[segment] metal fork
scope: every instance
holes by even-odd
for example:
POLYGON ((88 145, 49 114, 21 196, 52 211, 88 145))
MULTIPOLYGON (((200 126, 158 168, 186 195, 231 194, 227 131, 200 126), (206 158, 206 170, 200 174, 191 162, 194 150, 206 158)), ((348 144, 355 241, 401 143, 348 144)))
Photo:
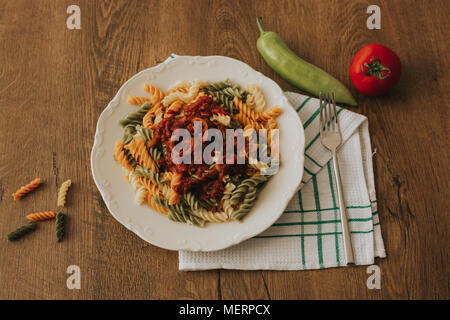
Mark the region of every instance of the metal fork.
POLYGON ((354 260, 353 251, 350 234, 348 226, 348 221, 344 199, 339 167, 337 158, 336 151, 342 142, 341 132, 339 124, 334 95, 334 91, 330 97, 330 93, 324 94, 324 99, 322 99, 322 92, 319 96, 320 102, 320 135, 322 144, 331 151, 332 155, 339 201, 341 223, 342 227, 343 241, 344 253, 346 264, 353 264, 354 260))

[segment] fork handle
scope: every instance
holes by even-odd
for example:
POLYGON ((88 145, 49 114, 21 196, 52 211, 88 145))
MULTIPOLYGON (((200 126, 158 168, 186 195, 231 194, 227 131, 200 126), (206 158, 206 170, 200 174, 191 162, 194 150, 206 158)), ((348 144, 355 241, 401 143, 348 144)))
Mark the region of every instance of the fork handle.
POLYGON ((335 174, 338 193, 340 213, 341 224, 342 228, 343 239, 344 255, 347 266, 349 264, 354 264, 354 258, 352 245, 348 223, 348 219, 343 195, 343 191, 339 167, 336 152, 335 150, 332 154, 333 158, 333 162, 335 174))

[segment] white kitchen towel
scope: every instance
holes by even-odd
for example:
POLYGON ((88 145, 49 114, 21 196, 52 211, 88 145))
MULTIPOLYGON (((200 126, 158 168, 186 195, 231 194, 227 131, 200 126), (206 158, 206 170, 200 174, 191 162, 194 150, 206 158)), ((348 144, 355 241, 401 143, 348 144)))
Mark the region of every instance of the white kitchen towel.
MULTIPOLYGON (((296 109, 305 129, 305 155, 304 172, 301 188, 293 198, 279 220, 263 233, 242 243, 226 249, 214 252, 201 252, 179 251, 179 270, 234 269, 256 270, 261 269, 284 270, 296 270, 317 269, 344 266, 342 234, 333 165, 330 152, 321 145, 319 134, 319 100, 292 92, 285 92, 290 102, 296 109)), ((355 259, 356 265, 369 265, 374 263, 374 257, 386 257, 380 226, 376 197, 372 161, 372 152, 368 128, 368 121, 366 117, 339 107, 339 119, 344 145, 338 150, 338 157, 355 259)))

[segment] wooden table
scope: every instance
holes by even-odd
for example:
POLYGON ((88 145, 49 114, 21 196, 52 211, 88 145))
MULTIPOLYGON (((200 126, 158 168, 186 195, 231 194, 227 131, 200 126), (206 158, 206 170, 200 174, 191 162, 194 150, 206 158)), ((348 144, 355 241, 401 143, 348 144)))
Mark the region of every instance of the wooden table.
POLYGON ((162 1, 47 1, 5 0, 0 2, 0 223, 0 299, 132 299, 319 299, 420 299, 449 299, 448 241, 449 217, 448 113, 449 89, 449 26, 450 4, 446 1, 211 1, 204 0, 162 1), (381 290, 368 290, 366 267, 341 268, 298 272, 218 270, 201 272, 178 272, 177 253, 160 249, 146 243, 117 222, 108 212, 90 174, 90 152, 99 115, 123 83, 135 73, 163 61, 171 53, 186 55, 225 55, 239 59, 277 81, 284 89, 295 90, 266 65, 254 46, 259 34, 254 20, 257 15, 263 16, 265 29, 278 32, 298 55, 336 76, 351 89, 361 106, 353 110, 369 117, 372 142, 377 151, 374 158, 380 221, 388 258, 376 261, 381 269, 381 290), (355 91, 349 79, 348 68, 352 56, 367 43, 382 43, 395 50, 403 62, 403 75, 397 88, 385 97, 367 98, 355 91), (25 222, 24 216, 29 212, 55 209, 57 187, 69 177, 74 182, 68 197, 68 236, 62 243, 55 243, 54 223, 41 223, 38 231, 15 243, 8 242, 3 236, 25 222), (14 202, 10 193, 36 176, 46 181, 34 194, 14 202), (66 28, 67 6, 73 2, 81 8, 81 31, 66 28), (381 9, 382 30, 368 30, 366 8, 377 3, 381 9), (78 265, 81 270, 81 290, 69 290, 66 286, 68 265, 78 265))

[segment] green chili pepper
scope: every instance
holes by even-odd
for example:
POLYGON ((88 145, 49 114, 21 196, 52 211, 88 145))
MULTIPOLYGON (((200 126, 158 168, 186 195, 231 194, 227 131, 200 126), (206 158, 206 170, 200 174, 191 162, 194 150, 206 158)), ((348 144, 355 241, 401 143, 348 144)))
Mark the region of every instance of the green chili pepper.
POLYGON ((262 28, 261 21, 261 17, 257 17, 257 24, 261 34, 257 42, 257 46, 258 50, 269 65, 286 80, 295 86, 317 97, 319 93, 334 92, 336 101, 353 106, 357 106, 357 103, 347 88, 342 83, 326 72, 296 56, 294 52, 290 49, 279 35, 273 32, 267 32, 262 28))

